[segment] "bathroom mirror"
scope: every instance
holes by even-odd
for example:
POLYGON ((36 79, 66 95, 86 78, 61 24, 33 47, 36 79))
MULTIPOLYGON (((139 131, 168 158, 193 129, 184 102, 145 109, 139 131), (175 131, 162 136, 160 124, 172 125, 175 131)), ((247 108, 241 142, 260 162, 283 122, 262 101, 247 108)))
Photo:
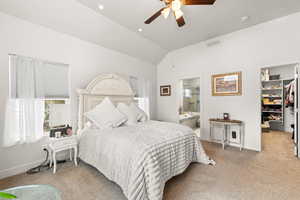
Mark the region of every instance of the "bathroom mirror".
POLYGON ((191 78, 189 79, 184 79, 180 80, 180 104, 178 112, 179 114, 179 123, 188 126, 194 130, 198 134, 196 135, 200 136, 200 78, 191 78))

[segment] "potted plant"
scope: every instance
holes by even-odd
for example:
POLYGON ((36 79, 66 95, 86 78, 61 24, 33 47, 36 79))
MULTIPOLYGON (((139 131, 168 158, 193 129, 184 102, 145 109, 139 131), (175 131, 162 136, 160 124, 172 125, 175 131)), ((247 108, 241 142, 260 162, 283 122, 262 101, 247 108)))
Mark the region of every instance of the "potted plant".
POLYGON ((15 199, 18 198, 14 195, 8 193, 2 192, 0 192, 0 200, 1 198, 8 199, 15 199))

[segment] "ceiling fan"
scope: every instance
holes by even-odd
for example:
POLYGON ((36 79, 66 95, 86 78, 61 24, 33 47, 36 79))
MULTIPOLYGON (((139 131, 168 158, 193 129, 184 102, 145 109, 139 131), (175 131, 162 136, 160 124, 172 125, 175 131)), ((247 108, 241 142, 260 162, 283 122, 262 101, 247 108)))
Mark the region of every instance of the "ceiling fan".
POLYGON ((181 27, 185 25, 185 21, 183 17, 183 13, 184 14, 181 9, 182 5, 212 5, 217 0, 159 0, 162 1, 165 3, 166 7, 165 7, 161 9, 152 16, 145 21, 145 24, 149 24, 152 22, 161 15, 163 15, 166 19, 169 15, 172 11, 176 19, 178 26, 181 27))

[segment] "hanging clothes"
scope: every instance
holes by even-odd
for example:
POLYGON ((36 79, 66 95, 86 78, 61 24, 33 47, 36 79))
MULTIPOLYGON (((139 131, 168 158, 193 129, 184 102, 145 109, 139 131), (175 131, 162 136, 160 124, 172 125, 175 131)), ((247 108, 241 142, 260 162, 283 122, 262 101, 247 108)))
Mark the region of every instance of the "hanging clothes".
POLYGON ((290 107, 294 107, 294 103, 295 87, 295 81, 290 82, 288 85, 285 86, 286 91, 285 94, 285 102, 286 108, 290 107))

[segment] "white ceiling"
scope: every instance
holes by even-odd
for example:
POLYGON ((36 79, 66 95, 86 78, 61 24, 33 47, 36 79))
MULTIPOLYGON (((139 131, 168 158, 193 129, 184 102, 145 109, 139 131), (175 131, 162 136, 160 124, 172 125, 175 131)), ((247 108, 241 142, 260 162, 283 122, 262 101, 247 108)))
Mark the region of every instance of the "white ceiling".
POLYGON ((115 50, 151 63, 157 63, 168 52, 158 45, 136 33, 131 31, 106 17, 97 13, 89 8, 81 4, 75 0, 0 0, 0 11, 29 21, 55 30, 59 32, 65 33, 96 44, 115 50))
POLYGON ((162 16, 149 25, 142 24, 145 20, 165 5, 160 0, 78 0, 78 1, 115 21, 120 24, 136 32, 140 26, 144 30, 141 35, 155 42, 165 49, 170 50, 176 49, 205 40, 241 29, 276 18, 300 11, 300 0, 217 0, 213 6, 186 6, 182 8, 184 12, 187 25, 182 28, 178 28, 173 16, 166 20, 162 16), (246 22, 241 22, 242 16, 248 16, 251 18, 246 22), (97 8, 99 3, 103 4, 105 9, 101 11, 97 8))
POLYGON ((0 0, 0 11, 48 27, 57 31, 72 35, 84 40, 92 42, 100 45, 152 63, 158 63, 163 56, 170 50, 179 48, 244 28, 276 18, 294 13, 300 11, 300 0, 217 0, 214 6, 187 6, 183 8, 187 25, 182 28, 178 28, 172 15, 166 21, 162 16, 149 25, 143 23, 145 19, 149 17, 164 5, 158 0, 48 0, 0 0), (250 16, 249 20, 245 22, 241 22, 241 16, 250 16), (98 10, 98 4, 104 4, 104 10, 98 10), (137 28, 142 28, 143 32, 139 33, 137 28))

